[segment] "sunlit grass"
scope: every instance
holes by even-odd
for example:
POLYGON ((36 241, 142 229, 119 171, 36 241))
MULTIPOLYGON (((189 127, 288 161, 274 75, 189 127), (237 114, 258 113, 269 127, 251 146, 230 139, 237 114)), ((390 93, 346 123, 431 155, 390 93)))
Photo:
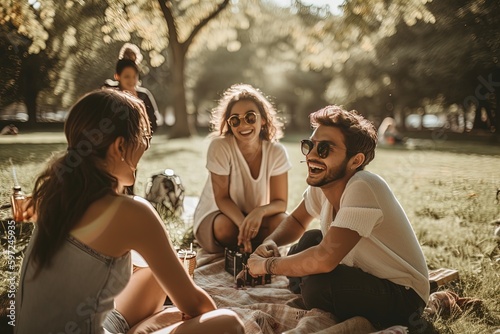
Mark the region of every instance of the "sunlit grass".
MULTIPOLYGON (((367 169, 381 175, 388 183, 405 209, 422 246, 430 269, 444 267, 458 269, 461 281, 451 288, 460 295, 482 299, 486 307, 482 314, 468 313, 458 319, 448 320, 438 319, 433 322, 440 333, 491 333, 500 326, 500 254, 498 242, 493 235, 494 221, 500 218, 500 205, 495 202, 496 191, 500 184, 500 157, 495 146, 426 141, 418 144, 426 149, 377 149, 376 158, 367 169)), ((198 196, 201 192, 208 174, 205 167, 208 140, 200 137, 175 140, 167 140, 165 135, 157 135, 153 140, 153 146, 144 156, 139 166, 136 193, 143 196, 148 176, 170 167, 181 177, 188 196, 198 196)), ((43 167, 43 163, 53 151, 62 150, 67 146, 62 142, 49 144, 14 144, 2 145, 0 140, 0 204, 8 202, 13 183, 9 157, 13 158, 20 184, 26 191, 30 191, 36 176, 43 167)), ((306 135, 286 137, 282 142, 287 148, 293 167, 289 174, 289 211, 300 202, 305 186, 306 169, 297 142, 306 135)), ((0 294, 5 287, 5 274, 0 279, 0 294)), ((2 211, 0 217, 6 218, 10 211, 2 211)))

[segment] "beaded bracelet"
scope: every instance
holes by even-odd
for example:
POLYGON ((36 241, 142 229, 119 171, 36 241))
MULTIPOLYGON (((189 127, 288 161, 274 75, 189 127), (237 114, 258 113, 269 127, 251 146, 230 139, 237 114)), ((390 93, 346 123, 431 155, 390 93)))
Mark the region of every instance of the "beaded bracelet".
POLYGON ((276 257, 270 257, 272 258, 267 258, 265 264, 265 269, 267 274, 269 274, 274 275, 274 274, 271 269, 272 268, 274 263, 278 258, 276 257))

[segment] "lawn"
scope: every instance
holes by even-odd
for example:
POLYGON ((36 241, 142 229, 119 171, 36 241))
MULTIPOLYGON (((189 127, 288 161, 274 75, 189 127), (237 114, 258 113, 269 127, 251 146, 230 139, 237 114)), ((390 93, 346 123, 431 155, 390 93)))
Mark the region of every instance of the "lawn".
MULTIPOLYGON (((421 140, 412 148, 378 148, 375 159, 367 169, 380 175, 388 182, 406 211, 422 246, 430 269, 443 267, 457 269, 461 280, 449 288, 462 296, 480 298, 486 306, 479 312, 470 312, 453 319, 435 319, 434 324, 440 333, 491 333, 500 327, 500 258, 499 241, 494 237, 495 221, 500 220, 500 205, 495 199, 497 190, 500 186, 500 150, 494 146, 446 141, 421 140)), ((188 139, 168 140, 166 136, 159 134, 153 140, 153 146, 145 154, 139 166, 136 193, 143 196, 148 176, 167 168, 173 169, 181 178, 188 196, 197 196, 201 193, 207 174, 205 167, 206 149, 209 141, 201 136, 188 139)), ((64 138, 59 134, 23 134, 15 138, 0 138, 0 204, 8 203, 13 183, 11 160, 16 169, 19 182, 25 191, 30 192, 36 176, 44 166, 44 162, 52 152, 65 149, 64 138)), ((297 205, 306 186, 305 182, 306 168, 300 161, 304 159, 300 152, 298 142, 306 134, 289 136, 282 141, 288 151, 293 167, 289 174, 289 211, 297 205)), ((5 290, 7 279, 12 276, 3 255, 0 265, 4 269, 0 278, 0 293, 6 303, 5 290)), ((0 214, 0 218, 6 219, 10 212, 4 209, 0 214)), ((2 243, 6 245, 4 233, 2 243)))

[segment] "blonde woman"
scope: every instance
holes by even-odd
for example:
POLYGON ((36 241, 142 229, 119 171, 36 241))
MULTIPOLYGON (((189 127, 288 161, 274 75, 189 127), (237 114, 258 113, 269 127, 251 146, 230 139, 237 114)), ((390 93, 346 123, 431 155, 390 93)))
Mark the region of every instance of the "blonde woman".
POLYGON ((245 252, 250 252, 275 230, 281 221, 287 217, 288 182, 287 173, 291 167, 286 150, 278 141, 282 136, 282 123, 276 118, 276 110, 264 95, 257 89, 247 84, 236 84, 226 90, 212 114, 213 138, 207 152, 207 167, 209 175, 194 215, 194 227, 195 237, 204 250, 210 253, 222 252, 226 246, 233 249, 241 245, 245 252))

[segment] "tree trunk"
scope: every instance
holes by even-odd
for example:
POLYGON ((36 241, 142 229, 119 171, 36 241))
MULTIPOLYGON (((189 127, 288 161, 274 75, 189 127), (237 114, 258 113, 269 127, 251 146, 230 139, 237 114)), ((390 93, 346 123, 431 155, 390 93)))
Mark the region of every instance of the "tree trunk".
POLYGON ((189 126, 186 102, 186 89, 184 79, 184 71, 186 59, 183 51, 181 45, 177 45, 175 46, 171 46, 171 57, 172 61, 171 65, 172 77, 172 97, 175 119, 175 124, 169 135, 170 138, 184 138, 192 136, 189 126))
POLYGON ((170 66, 172 75, 172 85, 173 95, 172 93, 175 121, 175 125, 170 135, 171 138, 177 138, 190 137, 192 133, 196 132, 192 115, 187 114, 187 109, 185 83, 184 73, 185 69, 186 54, 189 47, 192 43, 195 37, 204 26, 218 15, 228 4, 230 0, 225 0, 216 6, 216 8, 197 24, 184 42, 180 42, 176 23, 173 15, 172 8, 175 4, 170 0, 158 0, 161 10, 166 21, 169 32, 169 50, 171 62, 170 66))

